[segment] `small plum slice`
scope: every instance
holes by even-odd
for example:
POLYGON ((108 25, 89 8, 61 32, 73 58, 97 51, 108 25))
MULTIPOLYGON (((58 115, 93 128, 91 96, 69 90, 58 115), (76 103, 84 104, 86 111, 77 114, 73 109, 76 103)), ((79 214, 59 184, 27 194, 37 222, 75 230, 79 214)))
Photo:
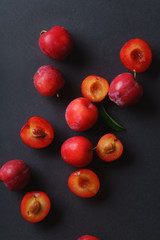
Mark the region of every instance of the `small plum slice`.
POLYGON ((31 174, 30 169, 26 163, 24 161, 20 160, 12 160, 10 161, 9 161, 2 166, 0 170, 0 178, 5 184, 8 189, 13 191, 17 191, 23 189, 28 183, 30 179, 31 174))
POLYGON ((84 235, 79 238, 77 239, 80 240, 98 240, 100 239, 93 236, 88 235, 84 235))
POLYGON ((35 116, 31 118, 27 121, 27 122, 23 127, 20 134, 21 136, 21 138, 25 144, 33 148, 43 148, 47 146, 53 141, 54 137, 54 131, 50 123, 42 117, 35 116))
POLYGON ((100 158, 104 161, 109 162, 113 161, 117 159, 122 155, 123 151, 123 144, 121 142, 114 134, 109 133, 100 138, 100 139, 97 145, 96 152, 99 158, 100 158))
POLYGON ((97 107, 93 104, 86 98, 79 97, 81 98, 77 98, 70 102, 66 109, 65 116, 67 123, 72 130, 79 131, 84 131, 92 127, 96 122, 98 118, 98 111, 97 107))
POLYGON ((55 60, 62 60, 66 58, 70 53, 71 52, 73 47, 73 43, 71 35, 64 27, 60 26, 55 26, 48 31, 42 31, 40 36, 39 39, 39 46, 42 52, 49 57, 55 60))
POLYGON ((88 169, 81 169, 76 171, 71 174, 68 180, 68 185, 71 191, 76 195, 83 198, 88 198, 92 197, 98 193, 100 186, 100 182, 98 176, 92 171, 88 169))
POLYGON ((148 43, 141 39, 137 38, 136 39, 132 39, 125 43, 123 47, 121 48, 120 53, 120 58, 125 67, 132 71, 136 70, 136 72, 144 72, 150 65, 152 61, 152 52, 150 47, 148 44, 148 43))
POLYGON ((23 198, 21 202, 21 213, 24 219, 32 223, 34 223, 42 221, 48 214, 50 210, 51 204, 50 200, 47 194, 43 192, 37 191, 31 191, 33 192, 28 192, 23 198))
POLYGON ((86 77, 83 81, 81 85, 81 90, 84 97, 89 99, 92 102, 99 102, 103 100, 107 94, 109 90, 109 84, 107 80, 101 77, 95 75, 91 75, 87 77, 86 77))
POLYGON ((61 155, 63 160, 67 163, 73 166, 78 167, 83 167, 89 164, 92 160, 93 156, 93 152, 92 150, 93 146, 91 142, 86 138, 81 136, 76 136, 68 139, 62 144, 61 149, 61 155))
POLYGON ((45 96, 49 97, 55 95, 64 85, 64 78, 62 74, 59 70, 52 66, 46 65, 44 65, 39 68, 35 74, 33 79, 34 83, 35 86, 39 93, 40 93, 45 96))
POLYGON ((119 106, 125 107, 134 105, 136 103, 139 101, 143 94, 143 89, 141 85, 135 80, 133 75, 129 73, 121 73, 123 74, 119 74, 116 78, 114 78, 110 85, 109 92, 109 96, 110 100, 114 102, 119 106))

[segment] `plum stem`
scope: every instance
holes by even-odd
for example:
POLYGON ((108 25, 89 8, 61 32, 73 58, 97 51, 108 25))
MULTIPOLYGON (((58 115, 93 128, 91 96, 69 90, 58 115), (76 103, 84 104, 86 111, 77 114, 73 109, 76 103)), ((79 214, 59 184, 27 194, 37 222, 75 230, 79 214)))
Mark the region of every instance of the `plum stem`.
POLYGON ((46 32, 48 32, 46 30, 42 30, 40 33, 40 35, 41 35, 46 32))
POLYGON ((97 146, 95 148, 94 146, 91 150, 90 148, 89 151, 93 151, 96 150, 97 146))
POLYGON ((136 70, 133 70, 134 75, 134 79, 136 79, 136 70))

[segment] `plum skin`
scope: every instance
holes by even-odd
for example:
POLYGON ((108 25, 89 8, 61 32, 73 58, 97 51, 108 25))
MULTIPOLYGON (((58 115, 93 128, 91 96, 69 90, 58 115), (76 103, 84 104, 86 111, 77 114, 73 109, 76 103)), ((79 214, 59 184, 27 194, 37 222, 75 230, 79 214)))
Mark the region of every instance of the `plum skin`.
POLYGON ((108 95, 109 95, 110 100, 114 102, 119 106, 129 106, 133 105, 139 101, 143 94, 143 89, 141 85, 135 80, 132 74, 128 73, 123 73, 121 74, 120 74, 111 82, 108 95))
POLYGON ((47 31, 48 32, 41 31, 44 32, 44 33, 40 35, 39 40, 39 46, 42 52, 49 57, 55 60, 62 60, 66 58, 70 53, 72 51, 73 45, 73 41, 71 35, 64 27, 60 26, 56 26, 47 31))
POLYGON ((34 83, 35 87, 38 91, 40 93, 45 96, 50 97, 56 94, 64 85, 64 78, 62 74, 59 70, 52 66, 47 65, 43 65, 45 66, 42 66, 38 69, 33 78, 34 83))
POLYGON ((100 239, 93 236, 89 235, 84 235, 79 238, 77 239, 80 240, 98 240, 100 239))
POLYGON ((5 183, 6 187, 10 190, 17 191, 23 189, 28 183, 30 179, 31 174, 30 170, 28 166, 24 161, 20 160, 11 160, 3 165, 0 171, 0 179, 5 183))
POLYGON ((72 130, 79 131, 84 131, 92 127, 96 122, 98 118, 98 111, 97 107, 93 104, 86 98, 81 97, 75 99, 67 106, 65 114, 65 118, 67 122, 67 123, 72 130))
POLYGON ((89 164, 92 160, 93 156, 93 152, 92 150, 93 146, 91 142, 86 138, 81 136, 76 136, 68 139, 62 144, 61 149, 61 155, 63 160, 69 164, 76 167, 83 167, 89 164))

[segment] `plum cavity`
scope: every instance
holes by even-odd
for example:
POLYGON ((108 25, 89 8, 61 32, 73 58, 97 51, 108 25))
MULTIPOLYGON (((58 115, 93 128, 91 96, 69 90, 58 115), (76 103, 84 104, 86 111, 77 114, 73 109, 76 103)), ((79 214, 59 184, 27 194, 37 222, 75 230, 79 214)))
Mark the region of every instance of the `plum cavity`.
POLYGON ((91 86, 90 90, 94 97, 95 95, 95 97, 100 94, 101 94, 101 93, 103 89, 102 85, 98 82, 96 82, 98 81, 94 82, 91 86))
POLYGON ((139 62, 143 62, 144 58, 144 54, 140 49, 136 48, 137 49, 132 50, 130 55, 133 60, 139 62))

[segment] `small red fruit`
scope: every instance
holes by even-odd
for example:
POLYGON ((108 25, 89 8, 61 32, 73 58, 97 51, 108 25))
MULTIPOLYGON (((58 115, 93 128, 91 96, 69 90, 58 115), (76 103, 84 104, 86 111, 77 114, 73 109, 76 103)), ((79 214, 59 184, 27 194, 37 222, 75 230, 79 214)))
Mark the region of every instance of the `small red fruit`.
POLYGON ((25 187, 28 183, 30 179, 30 174, 31 176, 30 170, 28 166, 24 161, 20 160, 12 160, 4 164, 0 170, 0 179, 5 183, 6 187, 10 190, 16 191, 20 190, 25 187))
POLYGON ((100 239, 89 235, 84 235, 79 238, 77 239, 80 240, 98 240, 100 239))
POLYGON ((35 86, 39 93, 40 93, 45 96, 49 96, 48 97, 52 96, 58 92, 64 85, 64 78, 62 74, 59 70, 52 66, 46 65, 40 67, 35 74, 33 79, 34 83, 35 86))
POLYGON ((54 131, 52 127, 48 121, 43 118, 36 116, 31 118, 27 121, 27 122, 23 127, 20 134, 22 139, 25 144, 33 148, 43 148, 47 146, 53 141, 54 137, 54 131))
POLYGON ((23 217, 23 218, 32 223, 40 222, 41 221, 48 215, 51 205, 50 199, 46 193, 37 191, 33 191, 28 193, 23 197, 21 204, 21 213, 23 217))
POLYGON ((97 120, 98 116, 98 112, 97 107, 90 102, 87 98, 77 98, 73 100, 68 106, 65 113, 65 117, 68 124, 71 129, 77 131, 84 131, 90 128, 94 125, 97 120))
POLYGON ((109 90, 109 94, 108 94, 111 101, 115 102, 118 106, 129 106, 133 105, 139 101, 143 94, 143 89, 141 85, 135 80, 132 74, 128 73, 124 73, 119 75, 111 82, 109 90))
POLYGON ((71 52, 73 47, 73 43, 72 38, 70 34, 64 27, 60 26, 56 26, 47 31, 42 31, 41 34, 39 38, 39 45, 42 52, 49 57, 55 60, 62 60, 66 58, 70 53, 71 52))
POLYGON ((100 184, 98 176, 92 171, 88 169, 82 169, 76 171, 71 174, 68 180, 68 185, 71 191, 75 194, 80 197, 87 198, 94 197, 92 196, 96 195, 99 190, 100 186, 100 184))
POLYGON ((138 72, 144 72, 150 65, 152 61, 152 52, 150 46, 144 40, 136 38, 137 39, 132 39, 124 44, 120 51, 120 58, 125 67, 132 71, 136 70, 138 72))
POLYGON ((92 102, 99 102, 103 100, 107 94, 109 89, 109 85, 107 80, 101 77, 95 75, 91 75, 87 77, 83 80, 81 87, 81 90, 84 97, 89 99, 92 102))
POLYGON ((81 136, 76 136, 68 139, 62 144, 61 149, 61 155, 64 161, 73 166, 78 167, 83 167, 89 164, 92 160, 93 156, 93 152, 92 150, 93 146, 91 142, 86 138, 81 136))
POLYGON ((98 156, 98 157, 107 162, 109 162, 113 161, 117 159, 122 155, 123 151, 123 145, 119 139, 113 134, 109 133, 100 138, 100 139, 97 145, 96 152, 98 156))

